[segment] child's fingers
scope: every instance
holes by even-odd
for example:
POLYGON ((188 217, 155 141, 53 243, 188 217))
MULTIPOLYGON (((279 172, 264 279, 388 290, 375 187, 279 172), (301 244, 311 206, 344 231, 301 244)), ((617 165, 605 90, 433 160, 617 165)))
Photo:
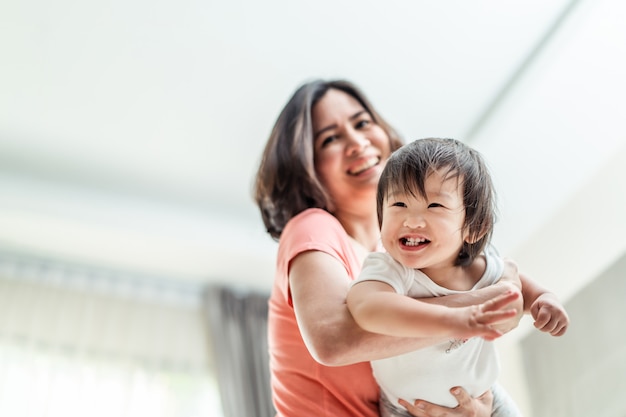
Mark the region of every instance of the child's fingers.
POLYGON ((482 312, 480 316, 478 317, 477 321, 481 324, 487 325, 491 325, 499 322, 505 320, 509 319, 517 315, 517 311, 514 309, 506 309, 508 310, 503 310, 482 312))
POLYGON ((483 334, 480 335, 483 339, 488 341, 492 341, 502 336, 504 334, 503 333, 495 329, 489 327, 484 330, 483 334))
POLYGON ((534 326, 541 331, 549 333, 553 336, 560 336, 564 334, 567 328, 567 321, 562 321, 557 319, 553 319, 545 323, 541 323, 535 320, 534 326))
POLYGON ((551 334, 551 335, 556 337, 561 336, 566 332, 568 325, 559 323, 559 326, 552 331, 551 334))
POLYGON ((559 314, 559 311, 554 311, 548 307, 541 306, 536 312, 535 316, 534 326, 541 331, 549 333, 553 336, 560 336, 564 334, 569 323, 569 319, 566 314, 559 314))
POLYGON ((508 291, 505 293, 497 296, 492 299, 487 301, 480 306, 483 312, 494 311, 499 310, 516 300, 520 296, 519 292, 512 291, 508 291))

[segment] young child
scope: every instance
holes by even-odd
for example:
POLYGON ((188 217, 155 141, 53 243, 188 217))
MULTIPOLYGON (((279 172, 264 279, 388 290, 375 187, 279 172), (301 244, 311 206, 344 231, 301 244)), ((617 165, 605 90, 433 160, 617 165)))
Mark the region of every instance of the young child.
MULTIPOLYGON (((428 304, 428 298, 469 291, 491 285, 501 277, 504 264, 489 244, 495 221, 495 194, 489 173, 481 155, 472 148, 455 139, 420 139, 406 145, 391 155, 383 172, 378 186, 377 205, 382 244, 386 252, 371 253, 365 260, 361 274, 350 289, 347 300, 348 306, 356 322, 368 331, 402 337, 429 337, 442 339, 439 344, 402 355, 371 362, 374 375, 381 389, 381 416, 410 416, 406 408, 399 405, 399 399, 407 400, 405 406, 417 398, 450 407, 458 405, 449 391, 450 386, 462 386, 474 397, 480 396, 495 384, 499 373, 499 364, 493 340, 502 334, 495 325, 515 313, 505 306, 456 308, 428 304)), ((560 304, 552 303, 543 313, 560 322, 557 328, 546 330, 555 335, 562 335, 568 324, 567 314, 560 304)), ((514 404, 494 404, 492 416, 516 416, 520 414, 514 404)))

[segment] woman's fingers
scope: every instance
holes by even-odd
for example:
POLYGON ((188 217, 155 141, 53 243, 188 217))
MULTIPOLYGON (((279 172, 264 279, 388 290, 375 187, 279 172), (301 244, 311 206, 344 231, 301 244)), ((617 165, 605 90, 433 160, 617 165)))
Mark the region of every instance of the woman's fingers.
POLYGON ((458 407, 450 408, 431 403, 421 400, 416 400, 413 404, 401 399, 399 400, 399 404, 406 408, 414 417, 490 417, 491 415, 493 396, 490 390, 477 398, 472 398, 462 387, 455 387, 450 390, 452 395, 457 399, 458 407))

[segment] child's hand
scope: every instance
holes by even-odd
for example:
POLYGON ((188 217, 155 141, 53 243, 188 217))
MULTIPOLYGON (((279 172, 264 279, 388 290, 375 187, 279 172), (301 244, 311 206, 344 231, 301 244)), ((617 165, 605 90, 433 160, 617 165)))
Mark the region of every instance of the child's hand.
POLYGON ((549 333, 553 336, 562 336, 566 331, 569 324, 569 318, 564 308, 554 294, 548 292, 542 294, 534 301, 530 307, 530 312, 534 320, 534 326, 541 331, 549 333))
POLYGON ((510 308, 510 304, 519 298, 521 294, 517 291, 510 290, 489 300, 482 304, 463 308, 467 313, 467 320, 462 320, 461 331, 460 338, 466 338, 478 336, 486 340, 491 341, 503 335, 503 333, 494 326, 498 323, 507 320, 517 315, 516 309, 510 308))

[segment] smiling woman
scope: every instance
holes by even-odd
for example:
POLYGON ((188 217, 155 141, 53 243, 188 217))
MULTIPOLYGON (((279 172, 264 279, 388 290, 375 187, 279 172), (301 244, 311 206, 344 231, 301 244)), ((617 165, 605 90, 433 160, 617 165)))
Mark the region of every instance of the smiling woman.
POLYGON ((380 173, 381 162, 387 159, 391 151, 391 145, 387 132, 362 105, 358 99, 339 90, 331 89, 319 101, 318 105, 314 106, 312 113, 314 140, 315 164, 319 179, 326 192, 330 196, 328 210, 333 211, 339 209, 333 200, 355 198, 354 192, 358 192, 361 188, 346 187, 346 183, 351 182, 356 178, 364 185, 363 190, 367 190, 366 184, 376 187, 380 173))

